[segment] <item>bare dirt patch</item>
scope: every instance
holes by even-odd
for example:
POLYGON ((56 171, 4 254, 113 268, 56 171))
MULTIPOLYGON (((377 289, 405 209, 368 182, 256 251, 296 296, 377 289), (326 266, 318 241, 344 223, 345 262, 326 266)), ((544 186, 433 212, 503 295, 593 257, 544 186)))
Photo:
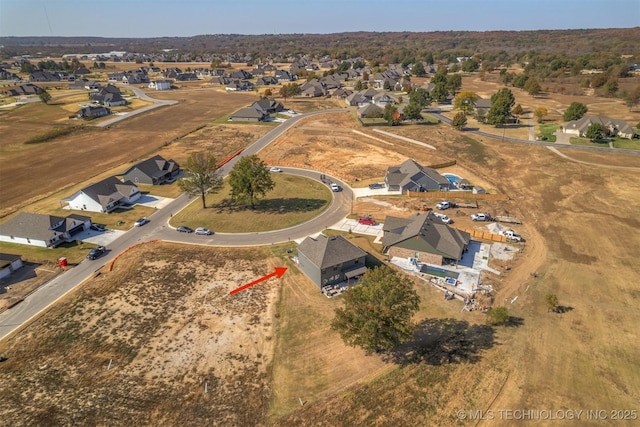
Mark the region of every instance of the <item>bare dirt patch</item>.
POLYGON ((115 425, 167 425, 205 423, 224 425, 262 425, 265 419, 269 393, 268 367, 272 360, 274 342, 272 324, 277 282, 268 282, 231 297, 229 291, 269 272, 275 263, 266 252, 257 250, 209 250, 159 244, 133 250, 127 258, 118 262, 114 271, 102 274, 6 344, 2 351, 9 359, 3 365, 0 374, 0 409, 4 421, 14 425, 68 424, 115 425))

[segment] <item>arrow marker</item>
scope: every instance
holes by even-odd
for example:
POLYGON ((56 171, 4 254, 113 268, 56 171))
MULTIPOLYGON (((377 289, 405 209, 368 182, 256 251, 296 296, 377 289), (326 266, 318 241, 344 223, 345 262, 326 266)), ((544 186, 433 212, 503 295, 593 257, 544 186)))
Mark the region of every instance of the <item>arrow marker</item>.
POLYGON ((281 278, 287 270, 289 268, 283 267, 275 267, 275 271, 265 276, 251 282, 233 290, 229 293, 232 295, 244 290, 259 283, 267 280, 275 276, 281 278))

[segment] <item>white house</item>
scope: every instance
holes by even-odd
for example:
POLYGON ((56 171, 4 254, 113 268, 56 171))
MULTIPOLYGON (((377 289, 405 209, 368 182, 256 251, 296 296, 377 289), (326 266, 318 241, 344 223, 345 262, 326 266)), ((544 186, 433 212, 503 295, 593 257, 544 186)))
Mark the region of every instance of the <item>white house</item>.
POLYGON ((50 215, 22 212, 8 221, 0 225, 0 241, 5 242, 30 245, 49 248, 54 247, 65 241, 72 241, 74 235, 89 228, 91 224, 91 218, 89 217, 73 214, 66 217, 61 217, 50 215))
POLYGON ((137 186, 130 181, 123 182, 113 176, 84 188, 67 198, 62 200, 61 203, 68 205, 69 209, 104 213, 108 213, 123 205, 128 205, 132 204, 140 198, 141 194, 137 186))
POLYGON ((155 89, 159 91, 162 90, 170 90, 171 88, 171 81, 167 80, 155 80, 157 81, 152 81, 150 82, 148 87, 152 89, 155 89))

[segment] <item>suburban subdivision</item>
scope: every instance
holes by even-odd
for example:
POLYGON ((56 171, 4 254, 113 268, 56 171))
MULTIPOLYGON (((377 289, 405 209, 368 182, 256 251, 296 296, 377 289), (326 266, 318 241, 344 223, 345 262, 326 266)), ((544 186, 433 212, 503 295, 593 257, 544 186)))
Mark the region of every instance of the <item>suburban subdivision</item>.
POLYGON ((319 49, 304 37, 230 36, 94 42, 62 38, 36 46, 30 38, 0 36, 0 425, 227 425, 231 426, 512 425, 525 419, 540 425, 636 425, 640 400, 638 278, 640 183, 640 28, 514 32, 497 40, 482 32, 467 32, 465 49, 452 33, 353 33, 318 35, 319 49), (407 45, 382 56, 362 42, 407 45), (603 43, 597 50, 584 44, 585 34, 603 43), (542 52, 535 46, 558 42, 542 52))

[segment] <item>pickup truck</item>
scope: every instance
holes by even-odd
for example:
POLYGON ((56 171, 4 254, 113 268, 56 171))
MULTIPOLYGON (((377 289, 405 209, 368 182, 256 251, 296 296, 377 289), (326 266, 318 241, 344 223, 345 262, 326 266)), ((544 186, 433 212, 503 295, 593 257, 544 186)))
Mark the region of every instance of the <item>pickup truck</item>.
POLYGON ((474 214, 473 214, 469 217, 474 221, 489 221, 491 220, 491 216, 489 214, 485 213, 476 213, 474 214))
POLYGON ((436 203, 436 208, 440 210, 444 210, 448 209, 452 207, 452 203, 448 201, 443 201, 437 204, 436 203))
POLYGON ((510 229, 505 229, 507 230, 502 230, 498 233, 501 235, 507 237, 507 239, 513 241, 518 242, 522 241, 522 237, 514 232, 514 231, 510 229))

